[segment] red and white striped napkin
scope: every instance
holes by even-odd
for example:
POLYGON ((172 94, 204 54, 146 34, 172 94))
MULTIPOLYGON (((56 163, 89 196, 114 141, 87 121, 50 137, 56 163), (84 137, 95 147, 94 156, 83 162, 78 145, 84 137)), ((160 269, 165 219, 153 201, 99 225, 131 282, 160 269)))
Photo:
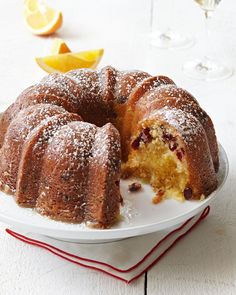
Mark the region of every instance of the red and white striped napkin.
POLYGON ((6 228, 6 232, 13 237, 21 241, 44 249, 59 257, 77 265, 99 271, 125 282, 130 283, 138 278, 155 264, 180 240, 186 235, 209 214, 210 207, 206 207, 203 212, 188 220, 173 230, 167 230, 145 235, 109 243, 97 244, 79 244, 61 241, 44 236, 30 233, 21 234, 6 228))

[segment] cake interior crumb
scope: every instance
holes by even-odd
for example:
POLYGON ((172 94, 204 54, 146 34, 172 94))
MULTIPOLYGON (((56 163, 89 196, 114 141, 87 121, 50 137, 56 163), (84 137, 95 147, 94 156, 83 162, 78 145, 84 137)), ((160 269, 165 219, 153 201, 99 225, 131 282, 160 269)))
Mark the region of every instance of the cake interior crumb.
POLYGON ((131 150, 127 162, 122 164, 122 170, 123 174, 128 174, 129 176, 138 178, 147 183, 149 183, 157 194, 153 202, 158 204, 160 200, 160 191, 161 193, 161 199, 168 198, 173 198, 182 201, 185 199, 183 193, 188 181, 188 175, 183 146, 178 136, 174 131, 156 123, 149 125, 143 125, 142 128, 133 140, 131 144, 131 150))

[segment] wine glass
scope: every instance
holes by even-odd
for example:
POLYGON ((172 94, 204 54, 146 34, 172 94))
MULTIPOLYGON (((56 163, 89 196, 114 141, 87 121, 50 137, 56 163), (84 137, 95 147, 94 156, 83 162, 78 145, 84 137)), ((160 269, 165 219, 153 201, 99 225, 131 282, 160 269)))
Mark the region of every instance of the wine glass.
MULTIPOLYGON (((157 29, 159 26, 157 22, 158 22, 159 18, 157 14, 158 9, 158 5, 160 0, 151 0, 151 13, 150 11, 151 17, 150 22, 151 32, 149 38, 150 36, 150 44, 156 47, 164 49, 179 48, 188 47, 194 44, 193 39, 180 33, 175 31, 168 26, 165 29, 161 30, 157 29)), ((173 8, 175 0, 172 0, 170 4, 170 8, 165 14, 165 19, 167 19, 167 22, 173 18, 171 12, 175 10, 173 8)))
POLYGON ((205 18, 205 54, 202 58, 193 60, 186 62, 183 66, 183 70, 185 74, 191 78, 201 80, 212 81, 216 80, 225 79, 229 77, 233 74, 233 70, 220 62, 211 58, 207 54, 207 48, 209 36, 209 22, 211 18, 213 13, 221 0, 194 0, 201 8, 203 10, 205 18))

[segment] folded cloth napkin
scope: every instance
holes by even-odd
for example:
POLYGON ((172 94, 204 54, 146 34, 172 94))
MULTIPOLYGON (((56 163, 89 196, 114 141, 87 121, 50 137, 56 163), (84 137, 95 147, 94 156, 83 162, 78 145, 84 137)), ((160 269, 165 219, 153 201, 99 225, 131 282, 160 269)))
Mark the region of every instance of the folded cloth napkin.
POLYGON ((42 248, 66 260, 78 265, 102 272, 127 283, 130 283, 138 278, 155 264, 181 239, 186 235, 209 214, 210 207, 206 207, 202 212, 186 221, 173 230, 165 230, 153 233, 109 243, 97 244, 79 244, 71 242, 67 242, 58 240, 44 236, 30 233, 21 234, 6 228, 6 232, 15 238, 26 243, 42 248))

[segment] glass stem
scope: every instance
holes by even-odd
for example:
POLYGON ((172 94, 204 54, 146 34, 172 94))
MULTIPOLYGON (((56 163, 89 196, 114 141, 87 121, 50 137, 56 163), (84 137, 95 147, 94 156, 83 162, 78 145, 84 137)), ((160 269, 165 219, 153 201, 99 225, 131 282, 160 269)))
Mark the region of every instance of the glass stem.
MULTIPOLYGON (((168 10, 167 18, 168 16, 167 22, 167 26, 163 29, 162 30, 162 25, 158 20, 159 26, 163 32, 162 37, 163 35, 163 39, 167 39, 171 38, 169 36, 170 29, 169 24, 169 20, 172 19, 172 13, 175 0, 170 0, 170 5, 172 8, 169 12, 168 10)), ((154 10, 157 11, 158 11, 157 7, 160 0, 150 0, 150 24, 151 32, 156 29, 158 29, 159 28, 154 28, 154 17, 156 18, 158 18, 158 15, 156 15, 154 16, 154 10)))
POLYGON ((149 23, 150 28, 150 32, 154 31, 153 30, 153 21, 154 7, 154 0, 150 0, 150 25, 149 23))
POLYGON ((173 0, 169 0, 169 4, 171 8, 166 14, 168 18, 167 21, 167 27, 166 27, 164 32, 162 33, 167 36, 170 40, 171 39, 170 34, 171 31, 170 24, 174 16, 173 15, 173 11, 175 11, 175 9, 174 5, 175 1, 173 0))
POLYGON ((204 55, 203 60, 206 67, 207 67, 207 62, 209 59, 209 55, 208 57, 209 51, 209 40, 210 36, 209 23, 211 18, 212 12, 207 10, 204 11, 205 21, 205 25, 204 48, 204 55))

